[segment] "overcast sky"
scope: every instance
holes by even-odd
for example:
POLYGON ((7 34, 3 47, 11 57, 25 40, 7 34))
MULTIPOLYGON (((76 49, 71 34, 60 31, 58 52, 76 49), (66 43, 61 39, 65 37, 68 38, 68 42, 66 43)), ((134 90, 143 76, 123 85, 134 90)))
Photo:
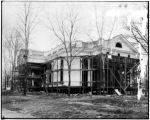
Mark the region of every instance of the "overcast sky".
MULTIPOLYGON (((48 25, 47 19, 48 15, 53 22, 56 15, 61 19, 62 16, 66 14, 66 12, 72 8, 78 11, 80 19, 79 23, 80 25, 80 32, 77 39, 85 41, 88 41, 87 33, 90 33, 92 37, 96 40, 98 37, 96 33, 95 32, 95 8, 100 19, 102 17, 100 16, 105 16, 104 29, 104 34, 103 38, 108 39, 108 35, 110 32, 115 19, 115 25, 112 34, 111 38, 112 37, 121 33, 124 33, 123 26, 122 26, 125 22, 127 25, 127 16, 132 13, 136 12, 138 10, 142 10, 145 3, 143 2, 32 2, 32 10, 34 14, 38 14, 37 22, 38 21, 39 22, 32 35, 32 40, 30 44, 29 43, 29 48, 37 50, 46 51, 50 50, 50 49, 55 47, 58 43, 56 38, 51 31, 48 30, 46 26, 48 25)), ((23 2, 3 2, 2 5, 2 11, 3 11, 2 15, 3 25, 2 23, 2 28, 4 32, 5 33, 13 28, 15 28, 18 21, 18 17, 17 14, 20 14, 21 9, 23 2)))

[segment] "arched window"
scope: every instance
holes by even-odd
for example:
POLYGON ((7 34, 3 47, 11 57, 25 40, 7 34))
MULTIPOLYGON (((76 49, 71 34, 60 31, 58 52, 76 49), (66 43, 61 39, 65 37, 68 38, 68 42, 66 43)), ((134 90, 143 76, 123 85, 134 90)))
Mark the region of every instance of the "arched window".
POLYGON ((116 47, 121 48, 122 48, 122 44, 118 42, 116 43, 116 47))

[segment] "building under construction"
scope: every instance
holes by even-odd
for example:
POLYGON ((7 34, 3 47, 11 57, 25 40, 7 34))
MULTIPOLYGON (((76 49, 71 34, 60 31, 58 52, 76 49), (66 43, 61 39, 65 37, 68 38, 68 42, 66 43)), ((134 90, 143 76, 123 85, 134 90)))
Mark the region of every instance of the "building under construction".
MULTIPOLYGON (((137 90, 137 75, 138 77, 137 67, 139 64, 139 55, 137 49, 126 39, 121 35, 117 35, 119 36, 114 37, 110 40, 103 40, 103 44, 98 41, 86 42, 78 41, 72 45, 73 56, 73 60, 71 66, 71 81, 70 90, 72 94, 77 93, 86 93, 90 92, 94 94, 112 94, 116 88, 123 94, 135 94, 137 90)), ((27 62, 26 67, 28 72, 27 77, 26 84, 28 91, 40 91, 55 92, 68 93, 68 81, 69 83, 68 74, 68 68, 66 59, 67 55, 63 46, 64 45, 60 45, 53 49, 47 52, 43 52, 31 50, 28 50, 27 62)), ((22 82, 25 77, 24 73, 25 65, 25 57, 24 59, 25 50, 21 49, 18 58, 18 65, 19 75, 15 81, 21 86, 19 87, 23 86, 22 82)))

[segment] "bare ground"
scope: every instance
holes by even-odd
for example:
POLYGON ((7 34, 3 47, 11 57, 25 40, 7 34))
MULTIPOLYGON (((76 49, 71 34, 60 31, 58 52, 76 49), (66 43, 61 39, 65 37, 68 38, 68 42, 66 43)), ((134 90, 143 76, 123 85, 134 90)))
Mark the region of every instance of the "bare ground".
POLYGON ((37 95, 29 95, 25 96, 17 95, 3 95, 2 98, 2 115, 6 118, 37 118, 136 118, 134 119, 139 118, 137 119, 143 118, 148 119, 148 97, 144 97, 140 100, 142 101, 137 101, 137 100, 136 96, 122 96, 124 97, 116 96, 99 96, 93 95, 92 97, 87 95, 73 95, 69 98, 68 99, 67 95, 61 94, 58 95, 54 94, 44 95, 46 94, 39 94, 37 95))

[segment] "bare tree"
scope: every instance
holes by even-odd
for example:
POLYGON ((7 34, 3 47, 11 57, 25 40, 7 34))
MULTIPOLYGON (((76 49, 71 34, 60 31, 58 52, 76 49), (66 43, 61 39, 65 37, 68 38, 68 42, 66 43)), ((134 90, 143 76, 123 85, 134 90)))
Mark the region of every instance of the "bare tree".
POLYGON ((25 60, 24 67, 25 75, 25 79, 23 81, 24 93, 22 94, 26 95, 26 93, 27 85, 26 87, 27 81, 28 71, 27 64, 28 48, 29 44, 31 40, 31 36, 33 32, 33 31, 37 25, 38 22, 36 22, 38 14, 33 13, 31 5, 31 2, 27 1, 25 1, 21 10, 19 14, 18 12, 18 17, 19 21, 17 25, 19 33, 20 33, 22 41, 23 41, 25 50, 24 58, 25 60))
POLYGON ((9 85, 7 84, 8 82, 7 76, 10 74, 10 70, 9 66, 10 68, 9 64, 9 60, 7 54, 6 56, 7 51, 6 53, 6 49, 2 44, 2 52, 3 50, 2 55, 2 84, 3 82, 2 86, 3 84, 6 91, 6 87, 9 85))
POLYGON ((149 43, 148 38, 148 6, 147 2, 144 6, 143 4, 143 9, 146 10, 145 13, 147 10, 147 16, 143 16, 142 19, 142 24, 137 21, 132 21, 130 24, 130 26, 126 25, 125 24, 125 29, 131 32, 131 35, 128 36, 130 37, 140 44, 144 51, 148 54, 148 43, 149 45, 148 41, 149 43), (147 24, 144 24, 145 23, 147 24))
MULTIPOLYGON (((144 33, 143 33, 141 24, 135 21, 131 23, 130 22, 130 26, 125 26, 125 29, 131 32, 131 35, 128 35, 128 36, 136 41, 140 45, 147 55, 148 55, 148 51, 149 53, 148 48, 149 44, 148 35, 148 19, 145 21, 143 21, 147 23, 145 25, 144 33)), ((145 95, 147 95, 148 89, 147 85, 148 83, 148 59, 147 61, 146 65, 145 63, 146 68, 143 68, 141 67, 145 65, 141 62, 142 56, 142 54, 140 54, 140 62, 139 66, 142 66, 137 68, 141 71, 144 71, 145 72, 145 76, 142 75, 142 72, 138 73, 140 74, 137 81, 138 85, 138 90, 137 94, 138 98, 139 101, 142 95, 142 86, 144 86, 146 91, 145 90, 145 95), (144 83, 141 87, 141 82, 144 83)), ((140 49, 139 48, 139 52, 142 53, 140 49)), ((147 7, 145 6, 143 7, 147 9, 147 7)), ((147 18, 142 18, 145 19, 147 18)))
MULTIPOLYGON (((97 47, 99 52, 100 57, 100 61, 102 61, 103 68, 102 66, 103 75, 105 76, 105 70, 104 65, 105 67, 105 61, 106 55, 103 55, 104 51, 103 52, 104 42, 104 35, 105 29, 104 31, 105 25, 106 24, 105 21, 106 21, 105 16, 105 12, 107 11, 104 11, 101 15, 101 17, 98 17, 98 15, 96 7, 95 8, 95 24, 96 34, 98 37, 99 44, 94 44, 94 41, 97 41, 97 39, 95 39, 92 37, 91 37, 90 33, 86 33, 88 37, 95 47, 97 47), (100 44, 100 48, 99 46, 100 44)), ((108 36, 107 40, 108 40, 106 51, 108 51, 109 48, 108 47, 110 40, 112 36, 113 31, 116 24, 117 18, 118 17, 114 17, 114 20, 112 24, 112 28, 109 30, 111 31, 107 33, 109 33, 108 36)), ((103 77, 103 82, 105 81, 105 77, 103 77)))
POLYGON ((140 44, 145 52, 148 54, 148 29, 146 26, 145 32, 146 30, 146 34, 144 35, 143 35, 139 26, 137 26, 139 25, 134 22, 132 22, 131 27, 127 26, 125 28, 130 31, 131 31, 132 35, 131 33, 130 37, 140 44))
POLYGON ((11 87, 12 91, 14 88, 14 84, 15 86, 14 81, 15 83, 14 78, 14 71, 16 67, 16 63, 17 57, 18 52, 22 46, 22 43, 21 43, 19 34, 17 30, 11 30, 13 31, 9 34, 4 36, 6 37, 5 38, 3 42, 4 43, 3 48, 4 50, 3 55, 5 62, 4 60, 4 64, 6 64, 4 70, 6 74, 6 71, 7 67, 11 72, 11 87), (8 68, 8 64, 11 64, 10 65, 10 67, 8 68))
POLYGON ((68 68, 68 76, 69 80, 68 85, 68 96, 70 96, 70 92, 71 78, 71 66, 73 61, 75 57, 79 52, 80 50, 75 48, 76 38, 77 40, 77 34, 79 31, 78 26, 79 18, 79 14, 72 9, 67 16, 67 19, 63 19, 63 18, 58 19, 58 17, 56 17, 56 23, 52 23, 49 17, 48 19, 49 23, 48 27, 51 33, 51 30, 55 36, 61 43, 62 44, 66 54, 65 60, 66 60, 68 68))

